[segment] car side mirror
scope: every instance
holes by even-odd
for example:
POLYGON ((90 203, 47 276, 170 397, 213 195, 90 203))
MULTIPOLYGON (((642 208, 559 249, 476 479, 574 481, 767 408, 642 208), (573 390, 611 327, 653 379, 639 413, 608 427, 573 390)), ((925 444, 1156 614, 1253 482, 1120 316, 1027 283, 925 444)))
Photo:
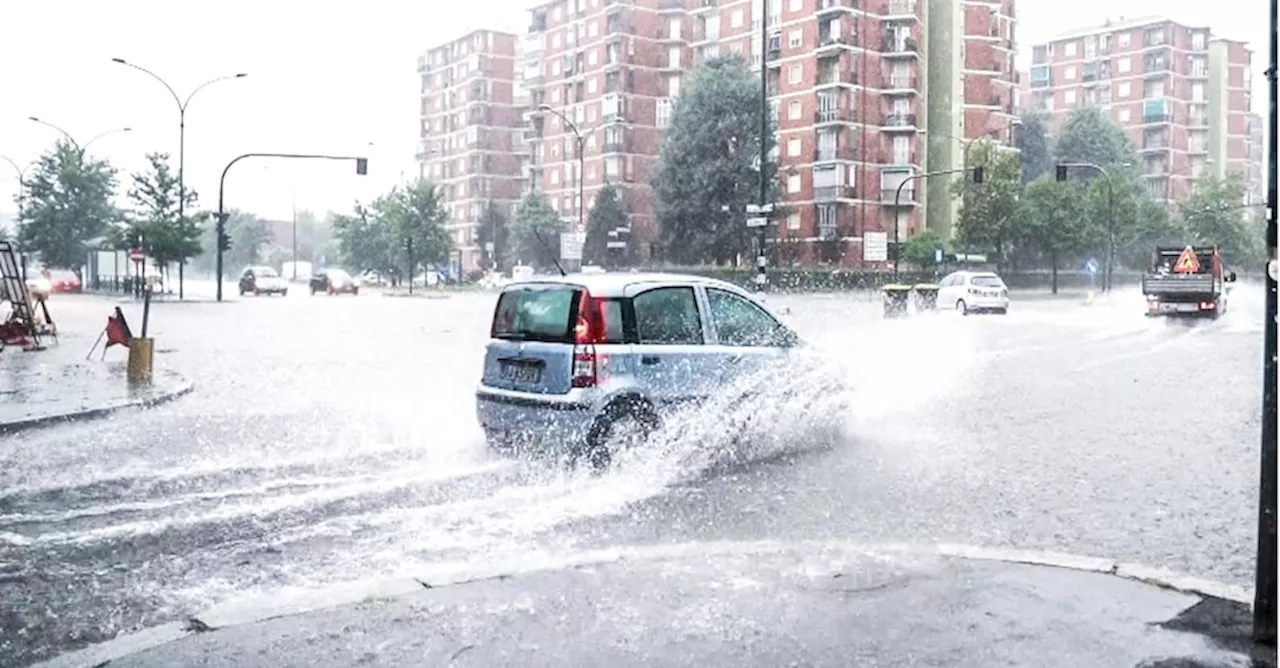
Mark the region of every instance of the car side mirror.
POLYGON ((1225 279, 1226 282, 1236 282, 1237 276, 1234 271, 1229 271, 1226 276, 1225 279))
POLYGON ((800 342, 799 336, 793 331, 785 327, 779 327, 775 335, 775 339, 779 347, 791 348, 797 346, 800 342))

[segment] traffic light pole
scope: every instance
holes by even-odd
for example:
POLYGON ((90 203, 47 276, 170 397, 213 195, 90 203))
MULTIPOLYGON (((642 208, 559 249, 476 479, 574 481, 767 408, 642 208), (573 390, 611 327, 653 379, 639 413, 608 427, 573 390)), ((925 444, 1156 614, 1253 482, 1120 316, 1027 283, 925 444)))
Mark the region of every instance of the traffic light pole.
POLYGON ((1115 239, 1115 211, 1114 188, 1109 172, 1102 166, 1087 162, 1058 163, 1055 174, 1056 180, 1060 182, 1065 181, 1067 177, 1067 169, 1072 167, 1090 169, 1095 171, 1102 175, 1107 184, 1108 194, 1108 250, 1103 285, 1103 292, 1111 293, 1112 286, 1116 244, 1115 239))
POLYGON ((355 161, 357 175, 367 175, 367 158, 360 157, 317 154, 257 153, 247 153, 236 157, 225 166, 220 178, 218 201, 218 209, 216 215, 216 244, 217 248, 215 268, 216 278, 216 301, 222 302, 223 284, 224 254, 230 247, 229 239, 226 234, 226 222, 229 217, 224 208, 225 180, 230 168, 240 161, 249 158, 270 158, 355 161))
POLYGON ((1277 24, 1280 19, 1276 0, 1270 0, 1270 33, 1268 78, 1270 135, 1268 142, 1269 175, 1266 214, 1266 246, 1268 254, 1264 278, 1265 287, 1263 381, 1258 528, 1256 562, 1253 637, 1256 642, 1272 646, 1276 644, 1277 622, 1276 610, 1277 582, 1277 289, 1277 24))
MULTIPOLYGON (((900 199, 903 189, 906 184, 936 176, 948 175, 968 172, 969 168, 965 167, 957 169, 943 170, 908 176, 896 187, 894 202, 894 231, 893 278, 896 284, 901 256, 900 237, 900 218, 901 204, 900 199)), ((972 169, 974 184, 981 184, 984 180, 984 167, 978 166, 972 169)))

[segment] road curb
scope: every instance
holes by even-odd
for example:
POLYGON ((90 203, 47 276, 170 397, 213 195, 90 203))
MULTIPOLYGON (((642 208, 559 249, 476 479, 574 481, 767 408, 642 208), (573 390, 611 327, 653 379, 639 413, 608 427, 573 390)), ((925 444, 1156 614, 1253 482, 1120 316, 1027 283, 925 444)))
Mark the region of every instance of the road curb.
POLYGON ((523 562, 469 571, 459 569, 452 577, 415 578, 409 577, 372 579, 317 590, 292 601, 276 601, 255 605, 217 605, 189 617, 185 622, 170 622, 74 651, 37 664, 32 668, 92 668, 193 635, 378 600, 388 600, 429 589, 530 574, 634 560, 653 560, 695 554, 700 555, 751 552, 781 552, 811 545, 815 550, 834 548, 875 553, 994 562, 1089 572, 1125 579, 1189 595, 1252 604, 1252 594, 1244 588, 1188 576, 1167 569, 1126 563, 1121 560, 1074 554, 998 548, 959 544, 874 544, 838 541, 758 541, 738 542, 692 543, 661 546, 633 546, 593 550, 534 565, 523 562))
POLYGON ((172 377, 175 384, 170 388, 143 398, 131 399, 80 410, 39 416, 0 423, 0 435, 9 435, 14 433, 53 426, 58 424, 95 419, 130 409, 145 409, 164 404, 186 395, 194 390, 194 383, 173 372, 165 372, 172 377))

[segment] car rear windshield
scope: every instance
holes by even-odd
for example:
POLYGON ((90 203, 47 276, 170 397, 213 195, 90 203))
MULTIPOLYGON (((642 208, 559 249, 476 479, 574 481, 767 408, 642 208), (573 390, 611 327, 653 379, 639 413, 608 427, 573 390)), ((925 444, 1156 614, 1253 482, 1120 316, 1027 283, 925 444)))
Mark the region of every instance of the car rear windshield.
MULTIPOLYGON (((573 321, 577 316, 578 301, 582 293, 582 288, 571 286, 529 286, 509 289, 499 297, 491 329, 492 338, 563 343, 574 342, 573 321)), ((605 323, 606 327, 605 340, 597 343, 620 343, 624 341, 622 317, 622 299, 609 299, 604 302, 605 323)))
POLYGON ((1004 287, 1003 281, 997 276, 988 275, 984 276, 973 276, 970 281, 970 284, 975 286, 982 287, 1000 288, 1004 287))

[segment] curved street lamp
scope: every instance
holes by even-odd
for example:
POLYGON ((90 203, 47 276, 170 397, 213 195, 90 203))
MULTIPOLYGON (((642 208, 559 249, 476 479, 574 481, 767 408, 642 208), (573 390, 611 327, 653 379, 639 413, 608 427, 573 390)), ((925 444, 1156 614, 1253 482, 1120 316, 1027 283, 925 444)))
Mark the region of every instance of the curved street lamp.
MULTIPOLYGON (((178 174, 179 186, 179 220, 185 219, 185 114, 188 106, 195 95, 205 88, 219 82, 243 78, 249 75, 245 73, 239 73, 217 77, 209 80, 199 85, 188 94, 185 99, 181 98, 172 86, 161 77, 148 69, 120 58, 111 58, 112 62, 126 66, 141 72, 151 77, 160 83, 171 95, 179 110, 179 170, 178 174)), ((180 301, 184 296, 184 275, 185 259, 179 262, 179 277, 178 284, 180 301)))
POLYGON ((76 149, 82 159, 87 149, 93 142, 103 137, 114 134, 126 132, 131 132, 133 128, 127 127, 119 128, 102 132, 94 136, 82 145, 68 132, 60 126, 35 116, 30 116, 28 120, 47 126, 61 133, 76 149))
MULTIPOLYGON (((7 163, 14 169, 18 176, 18 195, 17 199, 18 213, 18 229, 20 238, 23 224, 22 218, 24 213, 25 191, 25 175, 28 170, 37 163, 33 160, 24 167, 20 167, 17 162, 4 155, 0 155, 0 159, 7 163)), ((20 252, 21 278, 25 282, 27 277, 26 266, 26 254, 25 249, 19 246, 20 252)))

